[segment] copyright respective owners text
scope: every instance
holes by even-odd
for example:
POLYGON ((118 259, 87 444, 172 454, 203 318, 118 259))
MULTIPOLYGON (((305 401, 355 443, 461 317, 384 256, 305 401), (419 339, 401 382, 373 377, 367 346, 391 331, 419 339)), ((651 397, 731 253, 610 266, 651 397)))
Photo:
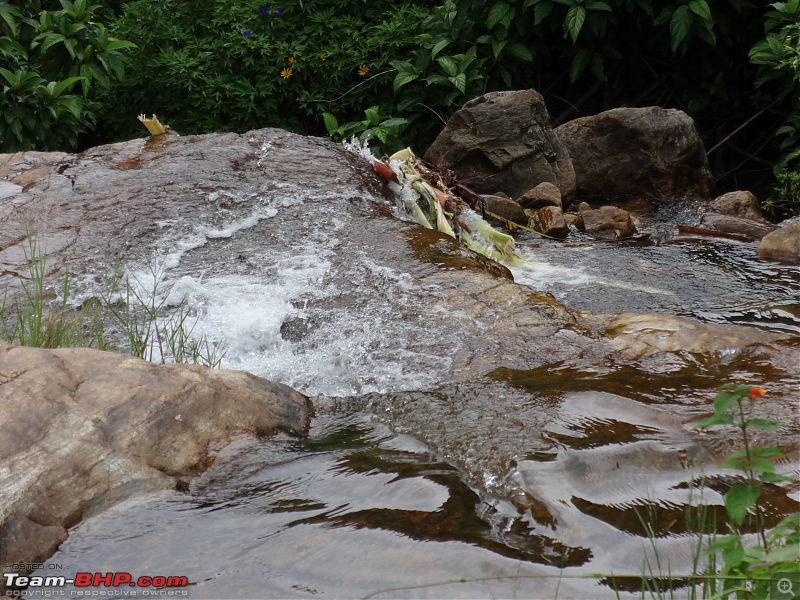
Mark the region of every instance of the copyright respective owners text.
POLYGON ((79 571, 71 572, 68 566, 57 564, 20 564, 13 563, 4 565, 1 583, 4 597, 13 598, 57 598, 61 597, 82 598, 175 598, 188 597, 188 577, 176 574, 136 574, 125 571, 79 571))

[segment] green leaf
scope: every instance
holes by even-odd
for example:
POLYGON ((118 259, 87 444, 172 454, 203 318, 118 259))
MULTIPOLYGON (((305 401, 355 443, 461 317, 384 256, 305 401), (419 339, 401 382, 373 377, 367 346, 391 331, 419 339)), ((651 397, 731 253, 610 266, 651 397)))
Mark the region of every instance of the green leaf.
POLYGON ((693 20, 693 14, 686 5, 681 5, 674 12, 670 21, 671 47, 674 53, 680 44, 684 41, 690 30, 693 20))
POLYGON ((705 20, 712 21, 712 17, 711 12, 706 0, 691 0, 688 5, 690 10, 705 20))
POLYGON ((379 110, 377 106, 373 106, 365 110, 365 115, 368 121, 371 126, 376 127, 381 121, 379 110))
POLYGON ((534 24, 537 25, 541 24, 541 22, 549 16, 552 11, 554 7, 554 3, 550 2, 543 2, 536 5, 534 9, 534 24))
POLYGON ((600 1, 596 0, 588 0, 586 3, 586 7, 588 10, 601 11, 613 12, 612 8, 605 2, 600 1))
POLYGON ((522 61, 527 62, 533 62, 534 58, 532 53, 528 47, 523 44, 519 42, 513 42, 506 47, 506 50, 516 58, 522 61))
POLYGON ((451 77, 455 77, 458 73, 458 63, 453 57, 447 56, 437 58, 437 61, 445 72, 451 77))
POLYGON ((431 51, 431 59, 436 58, 440 51, 446 47, 451 43, 451 40, 443 39, 436 43, 433 47, 431 51))
POLYGON ((591 53, 587 48, 583 48, 575 55, 571 63, 570 70, 570 81, 574 82, 585 69, 589 63, 591 53))
POLYGON ((602 55, 596 52, 592 54, 590 63, 590 67, 592 72, 599 81, 606 81, 607 79, 604 72, 604 60, 602 55))
POLYGON ((20 13, 15 7, 10 5, 6 2, 0 2, 0 17, 7 25, 13 37, 16 37, 18 30, 15 17, 19 17, 20 13))
POLYGON ((714 409, 715 415, 720 415, 727 412, 731 406, 743 397, 743 394, 737 392, 736 387, 732 384, 725 384, 717 394, 714 399, 714 409))
POLYGON ((787 481, 792 481, 792 479, 788 477, 772 472, 764 472, 760 474, 758 480, 764 483, 774 484, 778 484, 787 481))
POLYGON ((46 33, 36 39, 42 39, 40 51, 44 53, 50 48, 56 44, 60 43, 65 42, 66 39, 64 35, 53 33, 46 33))
POLYGON ((497 58, 507 43, 507 40, 501 40, 494 39, 492 42, 492 47, 493 53, 495 58, 497 58))
POLYGON ((65 108, 76 118, 80 118, 83 106, 83 101, 79 96, 71 95, 65 95, 56 99, 57 104, 65 108))
POLYGON ((409 71, 399 71, 395 77, 393 87, 393 89, 395 92, 404 85, 418 78, 420 75, 409 71))
POLYGON ((585 20, 586 12, 585 7, 578 5, 574 5, 570 7, 565 20, 565 25, 570 36, 571 36, 573 43, 575 43, 585 20))
POLYGON ((384 120, 381 124, 381 126, 386 128, 399 127, 409 124, 410 120, 403 118, 389 118, 391 119, 384 120))
POLYGON ((729 425, 733 423, 733 415, 725 413, 727 414, 717 415, 704 419, 697 424, 696 427, 701 429, 706 428, 713 425, 729 425))
POLYGON ((448 79, 463 95, 465 93, 466 87, 466 74, 460 73, 455 76, 448 79))
POLYGON ((75 83, 85 78, 82 77, 71 77, 57 83, 52 89, 52 96, 57 97, 61 95, 64 91, 70 87, 75 83))
POLYGON ((780 458, 784 456, 784 455, 777 447, 773 446, 767 446, 763 447, 756 447, 750 449, 750 453, 752 457, 769 458, 773 457, 780 458))
POLYGON ((448 83, 448 78, 437 73, 433 73, 424 78, 425 82, 431 85, 437 85, 445 83, 448 83))
POLYGON ((728 514, 733 522, 737 525, 741 525, 749 508, 753 507, 760 494, 760 489, 755 486, 744 486, 737 484, 732 487, 725 496, 725 504, 728 514))
POLYGON ((722 553, 724 564, 727 566, 739 565, 745 557, 745 549, 740 545, 736 545, 736 546, 725 548, 722 553))
POLYGON ((339 127, 338 121, 335 116, 330 113, 323 112, 323 118, 328 134, 332 136, 339 131, 339 127))
POLYGON ((515 13, 515 10, 509 3, 500 1, 493 4, 490 9, 487 17, 486 24, 487 29, 493 29, 499 22, 507 26, 513 18, 515 13))
POLYGON ((758 418, 752 418, 754 419, 749 419, 744 423, 748 426, 751 426, 760 429, 769 431, 773 431, 779 429, 780 425, 777 421, 768 419, 758 418))

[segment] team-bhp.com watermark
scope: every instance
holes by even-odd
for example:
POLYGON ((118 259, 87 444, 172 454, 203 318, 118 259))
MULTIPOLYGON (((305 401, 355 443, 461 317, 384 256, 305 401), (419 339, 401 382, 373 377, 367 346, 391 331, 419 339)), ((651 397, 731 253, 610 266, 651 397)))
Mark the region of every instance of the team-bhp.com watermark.
POLYGON ((185 589, 188 585, 188 578, 184 576, 143 576, 135 577, 129 572, 77 572, 74 577, 47 575, 23 575, 11 572, 3 573, 6 597, 23 598, 80 597, 187 597, 189 592, 185 589))

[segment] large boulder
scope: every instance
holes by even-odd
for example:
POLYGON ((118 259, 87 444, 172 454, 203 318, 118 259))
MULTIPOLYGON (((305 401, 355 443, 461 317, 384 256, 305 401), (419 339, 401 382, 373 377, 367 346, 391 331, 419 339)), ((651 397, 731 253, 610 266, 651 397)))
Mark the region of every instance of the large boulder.
POLYGON ((649 107, 645 108, 620 108, 570 121, 556 128, 555 132, 572 159, 576 180, 576 191, 579 196, 626 199, 644 196, 656 199, 687 198, 709 200, 713 189, 713 181, 703 144, 690 117, 679 110, 649 107))
POLYGON ((468 102, 454 114, 425 154, 425 159, 438 167, 452 169, 462 183, 481 193, 493 193, 499 190, 515 199, 542 182, 550 182, 559 187, 562 197, 571 198, 575 190, 575 176, 569 154, 553 132, 543 98, 536 90, 491 92, 468 102))
POLYGON ((44 562, 67 536, 67 529, 83 518, 136 493, 185 486, 186 480, 200 473, 215 460, 209 448, 225 442, 236 431, 266 435, 282 429, 299 435, 307 431, 311 408, 309 399, 290 388, 240 371, 214 370, 198 366, 158 365, 125 355, 88 349, 49 350, 14 346, 0 341, 0 490, 0 564, 44 562))
POLYGON ((793 222, 785 225, 763 237, 760 243, 757 253, 760 258, 769 259, 783 262, 794 263, 800 263, 800 221, 797 220, 793 222))

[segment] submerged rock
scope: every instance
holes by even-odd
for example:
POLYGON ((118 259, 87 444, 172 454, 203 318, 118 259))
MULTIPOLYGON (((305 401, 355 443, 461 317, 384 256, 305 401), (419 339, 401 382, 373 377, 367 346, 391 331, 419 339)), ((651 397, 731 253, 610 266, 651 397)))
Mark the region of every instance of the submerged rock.
POLYGON ((87 349, 44 349, 17 347, 0 341, 0 490, 0 563, 35 563, 45 561, 67 536, 66 530, 86 517, 137 493, 179 487, 213 463, 212 445, 224 443, 237 430, 265 436, 281 429, 301 436, 307 431, 311 410, 309 399, 291 388, 242 372, 183 365, 157 365, 129 356, 87 349))

